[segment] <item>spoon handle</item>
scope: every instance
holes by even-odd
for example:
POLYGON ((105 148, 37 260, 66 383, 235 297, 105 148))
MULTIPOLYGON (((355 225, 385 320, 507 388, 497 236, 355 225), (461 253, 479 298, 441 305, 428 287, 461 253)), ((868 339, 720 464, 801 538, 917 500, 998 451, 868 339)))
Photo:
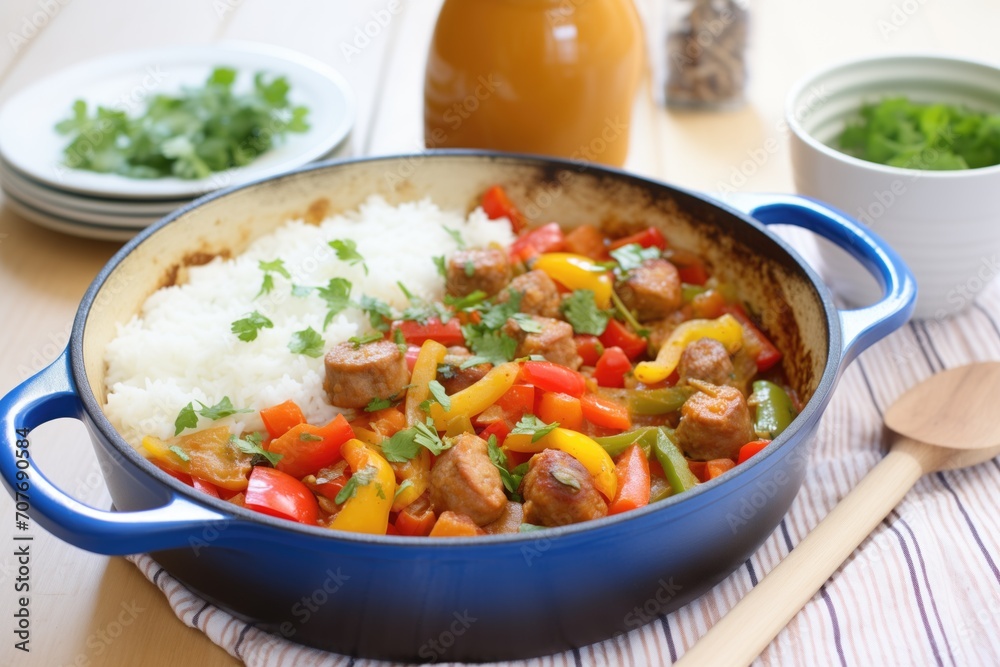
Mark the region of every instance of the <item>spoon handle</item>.
POLYGON ((844 561, 900 501, 921 476, 939 463, 942 455, 950 452, 901 438, 889 453, 791 552, 676 662, 675 666, 729 665, 742 667, 751 663, 812 597, 844 561))

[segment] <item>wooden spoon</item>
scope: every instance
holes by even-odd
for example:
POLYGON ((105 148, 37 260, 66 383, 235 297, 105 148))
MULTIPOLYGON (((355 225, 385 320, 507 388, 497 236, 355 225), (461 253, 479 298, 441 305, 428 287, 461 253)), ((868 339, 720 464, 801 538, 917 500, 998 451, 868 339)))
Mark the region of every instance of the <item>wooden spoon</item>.
POLYGON ((751 663, 821 587, 855 549, 893 509, 923 474, 975 465, 1000 454, 1000 421, 994 416, 1000 392, 1000 361, 963 366, 936 374, 905 393, 885 414, 885 424, 899 436, 884 459, 858 484, 788 556, 683 655, 675 665, 721 665, 744 666, 751 663))

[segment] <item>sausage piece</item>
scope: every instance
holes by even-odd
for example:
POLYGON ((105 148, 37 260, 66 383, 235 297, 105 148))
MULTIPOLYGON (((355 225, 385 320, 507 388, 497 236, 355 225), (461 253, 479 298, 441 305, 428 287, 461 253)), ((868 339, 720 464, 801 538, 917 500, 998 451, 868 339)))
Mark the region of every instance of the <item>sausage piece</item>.
POLYGON ((472 434, 464 433, 457 437, 453 445, 438 457, 431 470, 431 499, 436 513, 451 511, 469 516, 478 526, 484 526, 497 520, 503 514, 507 501, 499 471, 489 459, 486 441, 472 434))
POLYGON ((492 368, 492 364, 485 363, 461 369, 462 364, 472 356, 467 348, 459 346, 449 347, 441 365, 443 369, 438 374, 437 378, 449 396, 470 386, 485 376, 492 368))
POLYGON ((545 273, 539 270, 533 270, 514 278, 507 287, 497 296, 496 301, 502 303, 508 301, 514 293, 521 293, 519 312, 550 318, 558 318, 560 314, 560 294, 554 281, 545 273))
POLYGON ((496 295, 511 281, 512 273, 507 253, 503 250, 496 248, 470 249, 456 252, 448 259, 446 281, 446 290, 449 295, 460 297, 466 296, 478 290, 485 292, 490 297, 496 295))
POLYGON ((523 519, 523 508, 520 502, 508 501, 499 519, 483 527, 483 530, 488 534, 518 533, 523 519))
POLYGON ((332 405, 344 408, 363 408, 374 398, 389 398, 399 393, 410 379, 404 355, 394 342, 383 340, 358 346, 350 342, 340 343, 329 350, 324 358, 326 372, 324 388, 332 405))
POLYGON ((734 366, 726 349, 720 342, 710 338, 702 338, 687 345, 682 354, 678 366, 678 371, 681 383, 691 379, 700 380, 716 385, 724 385, 732 383, 735 378, 734 366))
POLYGON ((577 353, 571 324, 563 321, 545 317, 532 316, 535 326, 530 328, 540 328, 540 331, 527 331, 513 318, 508 320, 503 331, 518 342, 516 357, 524 357, 539 355, 552 362, 577 370, 582 364, 582 359, 577 353))
POLYGON ((617 293, 625 305, 636 314, 637 319, 642 322, 664 318, 681 307, 682 303, 681 281, 677 268, 671 263, 663 259, 647 259, 643 264, 629 272, 628 276, 617 284, 617 293))
POLYGON ((681 418, 675 433, 680 447, 691 458, 697 460, 709 460, 719 458, 736 458, 743 445, 756 439, 750 412, 744 395, 737 389, 727 386, 718 386, 692 379, 689 383, 699 390, 688 399, 681 408, 681 418))
POLYGON ((607 504, 595 487, 592 476, 576 459, 563 451, 547 449, 531 457, 529 464, 529 469, 522 480, 519 490, 525 501, 523 509, 525 522, 536 525, 557 526, 580 522, 607 516, 607 504))

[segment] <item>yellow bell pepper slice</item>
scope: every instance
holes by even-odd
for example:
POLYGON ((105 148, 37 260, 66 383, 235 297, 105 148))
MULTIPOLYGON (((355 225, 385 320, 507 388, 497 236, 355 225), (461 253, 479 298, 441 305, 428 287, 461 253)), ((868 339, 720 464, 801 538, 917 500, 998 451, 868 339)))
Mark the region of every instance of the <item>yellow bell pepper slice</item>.
POLYGON ((431 403, 430 414, 438 431, 445 431, 452 420, 463 415, 471 417, 478 414, 493 404, 514 384, 521 366, 516 362, 508 362, 494 367, 482 378, 470 386, 450 396, 450 410, 446 411, 439 403, 431 403))
POLYGON ((731 354, 739 350, 743 341, 743 327, 730 313, 713 320, 701 319, 690 320, 679 325, 662 345, 654 361, 639 363, 634 370, 634 378, 645 384, 653 384, 664 380, 671 375, 676 368, 683 352, 687 345, 702 338, 711 338, 723 344, 727 351, 731 354))
POLYGON ((429 488, 430 482, 431 456, 429 450, 422 448, 417 456, 402 464, 391 464, 395 470, 397 478, 400 479, 399 492, 395 497, 392 506, 392 512, 398 512, 404 509, 419 498, 429 488), (405 481, 410 482, 403 487, 405 481))
POLYGON ((142 444, 149 457, 169 469, 178 472, 189 474, 231 491, 241 491, 247 488, 249 475, 251 471, 251 456, 242 452, 230 443, 231 432, 227 426, 217 426, 190 433, 172 441, 163 441, 153 436, 143 437, 142 444), (179 455, 172 447, 181 451, 183 456, 179 455))
POLYGON ((517 452, 536 453, 548 449, 555 449, 565 452, 581 463, 594 478, 596 489, 610 501, 615 497, 618 485, 615 463, 605 449, 588 436, 573 430, 557 427, 536 442, 532 442, 532 434, 516 434, 508 435, 504 442, 504 449, 517 452))
POLYGON ((410 386, 407 391, 405 403, 405 412, 407 425, 411 427, 416 424, 424 422, 425 416, 419 405, 430 396, 429 383, 436 378, 438 365, 442 362, 446 354, 446 347, 434 340, 427 340, 422 345, 416 360, 410 381, 410 386))
POLYGON ((546 253, 539 256, 531 268, 542 271, 555 281, 572 290, 583 289, 593 291, 596 305, 603 310, 610 307, 613 284, 611 276, 608 270, 587 257, 571 253, 546 253))
POLYGON ((394 472, 388 462, 379 454, 359 440, 351 439, 342 446, 341 453, 351 469, 354 476, 361 474, 370 477, 366 484, 357 484, 354 495, 347 500, 341 510, 328 525, 332 529, 371 534, 386 534, 390 510, 393 504, 396 487, 394 472))

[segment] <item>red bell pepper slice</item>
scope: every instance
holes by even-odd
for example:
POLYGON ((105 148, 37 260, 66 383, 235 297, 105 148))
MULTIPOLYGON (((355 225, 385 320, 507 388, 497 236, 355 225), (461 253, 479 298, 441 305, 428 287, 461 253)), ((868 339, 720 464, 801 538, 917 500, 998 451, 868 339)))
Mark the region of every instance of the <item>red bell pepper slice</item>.
POLYGON ((318 503, 312 492, 299 480, 279 470, 262 466, 256 466, 251 473, 245 495, 244 503, 246 507, 265 514, 298 522, 309 525, 316 525, 319 513, 318 503))
POLYGON ((420 351, 420 346, 409 345, 405 354, 405 361, 409 371, 412 375, 418 355, 420 351))
POLYGON ((290 475, 295 478, 301 478, 332 464, 339 460, 341 446, 354 436, 354 431, 342 413, 326 425, 321 427, 308 424, 297 425, 279 438, 272 441, 267 449, 271 452, 283 455, 276 465, 277 469, 290 475))
POLYGON ((763 439, 744 444, 740 449, 737 460, 737 464, 741 464, 745 462, 754 455, 758 453, 768 445, 770 444, 771 440, 763 439))
POLYGON ((594 394, 587 394, 581 397, 581 403, 584 418, 594 425, 613 429, 626 430, 632 426, 627 406, 594 394))
POLYGON ((619 347, 613 346, 606 349, 597 364, 594 373, 594 378, 600 387, 621 388, 625 386, 625 375, 632 370, 632 365, 626 353, 619 347))
POLYGON ((738 304, 730 304, 722 308, 724 313, 730 314, 738 320, 744 326, 745 332, 756 339, 760 350, 756 359, 757 368, 759 372, 767 371, 778 363, 782 357, 782 353, 752 321, 743 307, 738 304))
POLYGON ((505 419, 515 425, 524 415, 533 413, 535 390, 533 386, 526 384, 514 384, 496 401, 495 405, 499 406, 503 411, 505 419))
POLYGON ((437 519, 436 515, 428 503, 423 503, 419 499, 399 512, 394 525, 399 535, 420 537, 429 535, 437 519))
POLYGON ((735 467, 735 463, 732 459, 724 458, 711 460, 706 462, 705 472, 708 480, 714 479, 722 474, 735 467))
POLYGON ((708 478, 707 477, 706 462, 702 461, 696 461, 688 460, 688 466, 691 472, 697 477, 700 482, 706 482, 708 478))
POLYGON ((521 375, 524 381, 544 391, 560 392, 576 397, 582 396, 586 389, 586 379, 578 372, 561 365, 546 361, 529 361, 522 364, 521 375))
POLYGON ((610 245, 611 250, 617 249, 626 245, 637 244, 645 248, 656 247, 663 251, 668 247, 668 243, 660 230, 654 227, 650 227, 645 230, 613 241, 610 245))
POLYGON ((648 504, 650 496, 651 476, 648 458, 638 444, 631 444, 616 460, 616 474, 618 481, 618 487, 615 497, 609 507, 608 514, 612 515, 642 507, 648 504))
POLYGON ((583 365, 590 366, 595 366, 605 350, 604 346, 596 336, 590 335, 576 335, 575 340, 577 354, 583 359, 583 365))
POLYGON ((505 419, 500 419, 489 424, 486 428, 481 431, 480 436, 482 439, 488 441, 491 436, 496 436, 497 445, 501 446, 512 429, 505 419))
POLYGON ((694 285, 705 285, 709 277, 707 269, 702 259, 693 253, 681 250, 676 250, 670 255, 669 259, 678 269, 679 276, 682 282, 694 285))
POLYGON ((599 339, 605 348, 618 347, 623 350, 630 360, 634 360, 646 353, 648 348, 648 341, 632 331, 624 324, 614 319, 610 319, 606 329, 599 339))
POLYGON ((549 223, 524 234, 514 241, 510 247, 509 252, 512 261, 525 261, 539 254, 561 251, 565 245, 565 237, 558 223, 549 223))
POLYGON ((513 233, 518 234, 526 227, 526 221, 524 217, 511 201, 503 187, 499 185, 493 185, 482 195, 481 205, 489 219, 506 218, 510 221, 513 233))
POLYGON ((460 321, 453 317, 443 324, 439 318, 431 317, 424 324, 414 320, 397 321, 393 325, 393 330, 398 329, 407 343, 418 347, 428 340, 434 340, 446 346, 460 345, 464 343, 464 338, 462 334, 460 321))
POLYGON ((316 483, 311 486, 312 490, 316 493, 325 497, 331 501, 335 502, 337 496, 349 480, 351 476, 351 470, 346 461, 342 460, 336 464, 319 470, 316 474, 316 483))
POLYGON ((260 411, 260 416, 271 438, 279 438, 296 425, 305 423, 306 419, 300 407, 291 399, 282 403, 260 411))

